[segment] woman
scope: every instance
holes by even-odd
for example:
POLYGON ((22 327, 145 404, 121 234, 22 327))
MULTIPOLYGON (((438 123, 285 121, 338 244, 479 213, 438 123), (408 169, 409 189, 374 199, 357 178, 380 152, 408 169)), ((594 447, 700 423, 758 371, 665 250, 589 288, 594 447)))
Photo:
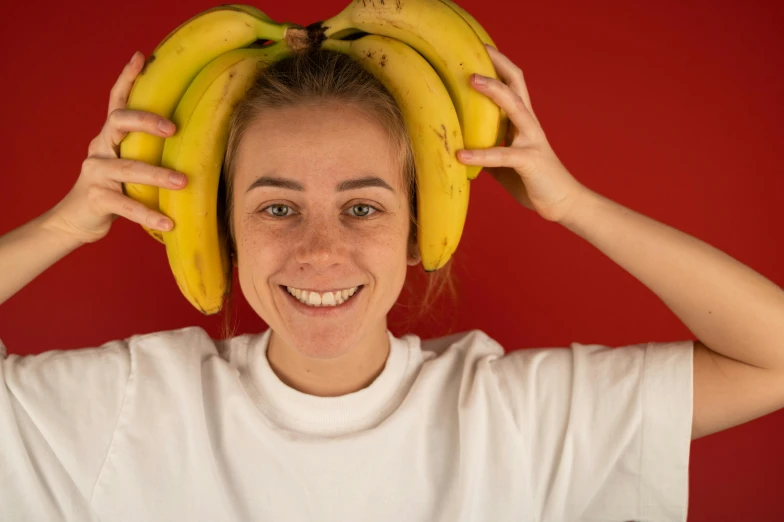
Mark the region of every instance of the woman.
MULTIPOLYGON (((386 329, 386 316, 401 291, 408 266, 418 265, 411 158, 399 110, 380 84, 346 56, 325 52, 298 55, 268 68, 233 116, 226 161, 226 215, 243 295, 270 329, 215 342, 199 327, 139 335, 93 348, 4 359, 0 392, 0 518, 4 520, 425 520, 429 521, 508 520, 686 520, 690 440, 763 416, 784 406, 784 292, 766 279, 705 243, 616 204, 579 183, 556 158, 532 109, 521 70, 498 50, 488 49, 501 81, 472 78, 472 86, 491 98, 510 116, 506 147, 459 152, 460 161, 487 169, 523 206, 585 238, 649 287, 704 341, 642 344, 619 349, 574 343, 569 348, 525 350, 509 353, 479 330, 426 341, 410 334, 397 339, 386 329)), ((123 109, 144 60, 135 54, 112 90, 108 118, 72 191, 50 211, 0 239, 0 303, 77 246, 104 238, 117 215, 153 227, 166 217, 136 204, 121 193, 121 182, 145 183, 176 190, 188 186, 165 169, 116 159, 120 141, 130 130, 170 137, 174 125, 154 115, 123 109)))

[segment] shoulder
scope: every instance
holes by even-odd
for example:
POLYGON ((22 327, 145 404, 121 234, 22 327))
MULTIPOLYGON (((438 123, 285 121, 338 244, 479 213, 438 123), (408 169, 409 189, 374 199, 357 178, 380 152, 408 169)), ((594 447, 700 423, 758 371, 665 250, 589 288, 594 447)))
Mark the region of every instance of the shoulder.
POLYGON ((233 360, 238 349, 247 346, 257 334, 246 333, 226 339, 215 339, 203 328, 199 326, 188 326, 180 328, 133 335, 123 340, 134 357, 152 356, 157 359, 180 360, 187 360, 194 359, 202 361, 215 357, 229 361, 233 360))
POLYGON ((422 339, 412 336, 421 346, 424 362, 454 364, 457 359, 464 364, 470 361, 477 367, 480 361, 500 377, 509 379, 557 377, 568 375, 586 377, 593 373, 615 376, 620 379, 627 379, 633 375, 639 376, 646 368, 666 367, 675 360, 689 357, 690 353, 684 349, 690 342, 650 342, 614 347, 606 344, 572 342, 565 346, 519 348, 504 346, 482 330, 476 329, 434 338, 422 339))
POLYGON ((229 351, 233 346, 247 341, 249 334, 247 334, 224 340, 213 339, 202 327, 190 326, 183 328, 134 334, 106 341, 99 345, 75 348, 49 350, 26 355, 10 353, 0 339, 0 355, 7 363, 30 364, 34 361, 43 361, 66 360, 71 361, 95 359, 109 359, 113 357, 129 358, 140 352, 153 352, 159 356, 182 354, 218 354, 224 351, 229 351))
POLYGON ((421 345, 421 349, 426 358, 430 358, 453 357, 459 355, 464 356, 479 356, 483 355, 494 356, 492 355, 500 356, 505 354, 504 348, 496 341, 481 330, 475 329, 434 338, 420 340, 421 345))

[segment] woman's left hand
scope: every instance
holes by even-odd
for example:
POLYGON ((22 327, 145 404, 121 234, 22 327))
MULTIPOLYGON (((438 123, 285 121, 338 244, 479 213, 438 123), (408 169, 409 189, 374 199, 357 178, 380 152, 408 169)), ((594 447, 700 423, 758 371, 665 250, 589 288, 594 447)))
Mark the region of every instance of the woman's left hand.
POLYGON ((458 160, 467 165, 481 165, 522 205, 536 212, 547 221, 560 222, 567 216, 573 204, 588 191, 564 166, 553 151, 532 108, 522 70, 494 47, 486 45, 499 79, 487 78, 486 84, 476 82, 477 74, 471 75, 471 85, 492 100, 508 115, 509 123, 505 139, 505 146, 482 149, 462 149, 457 155, 458 160), (471 152, 471 158, 465 156, 462 150, 471 152))

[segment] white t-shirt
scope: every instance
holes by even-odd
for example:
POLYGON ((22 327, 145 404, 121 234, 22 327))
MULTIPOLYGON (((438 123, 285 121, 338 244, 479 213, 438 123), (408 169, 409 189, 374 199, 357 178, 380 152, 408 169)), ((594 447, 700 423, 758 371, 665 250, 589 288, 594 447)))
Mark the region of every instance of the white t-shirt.
POLYGON ((411 334, 398 339, 388 332, 392 348, 382 373, 367 388, 339 397, 312 397, 287 386, 272 372, 265 354, 270 331, 215 341, 199 326, 114 340, 98 347, 47 352, 29 356, 7 355, 0 341, 0 520, 5 521, 323 521, 463 522, 677 521, 686 521, 692 402, 692 341, 641 344, 619 348, 572 343, 569 348, 523 349, 506 354, 500 345, 479 330, 423 341, 411 334))

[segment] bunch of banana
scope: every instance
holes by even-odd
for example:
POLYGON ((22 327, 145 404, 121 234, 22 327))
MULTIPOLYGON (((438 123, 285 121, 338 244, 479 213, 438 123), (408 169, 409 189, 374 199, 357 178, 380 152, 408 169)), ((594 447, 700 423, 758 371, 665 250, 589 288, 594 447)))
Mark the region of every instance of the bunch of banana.
MULTIPOLYGON (((290 28, 299 26, 289 23, 277 23, 255 7, 239 4, 229 4, 208 9, 194 16, 172 31, 153 51, 147 59, 130 92, 127 109, 150 111, 169 119, 186 90, 199 72, 211 61, 225 52, 249 46, 259 40, 269 40, 277 42, 285 39, 290 28)), ((165 138, 141 132, 130 132, 120 144, 120 157, 160 165, 165 138)), ((127 183, 123 185, 125 194, 154 210, 159 210, 158 189, 154 186, 127 183)), ((143 227, 153 237, 163 243, 161 231, 143 227)))
POLYGON ((456 159, 456 150, 463 148, 486 148, 496 146, 503 141, 508 121, 494 102, 470 86, 469 79, 472 73, 498 78, 485 44, 495 45, 489 35, 471 15, 450 0, 354 0, 334 17, 308 26, 310 44, 349 54, 380 80, 395 98, 404 116, 414 151, 417 175, 418 241, 424 270, 433 271, 444 266, 456 249, 462 234, 468 206, 469 181, 478 177, 481 167, 464 165, 456 159))

